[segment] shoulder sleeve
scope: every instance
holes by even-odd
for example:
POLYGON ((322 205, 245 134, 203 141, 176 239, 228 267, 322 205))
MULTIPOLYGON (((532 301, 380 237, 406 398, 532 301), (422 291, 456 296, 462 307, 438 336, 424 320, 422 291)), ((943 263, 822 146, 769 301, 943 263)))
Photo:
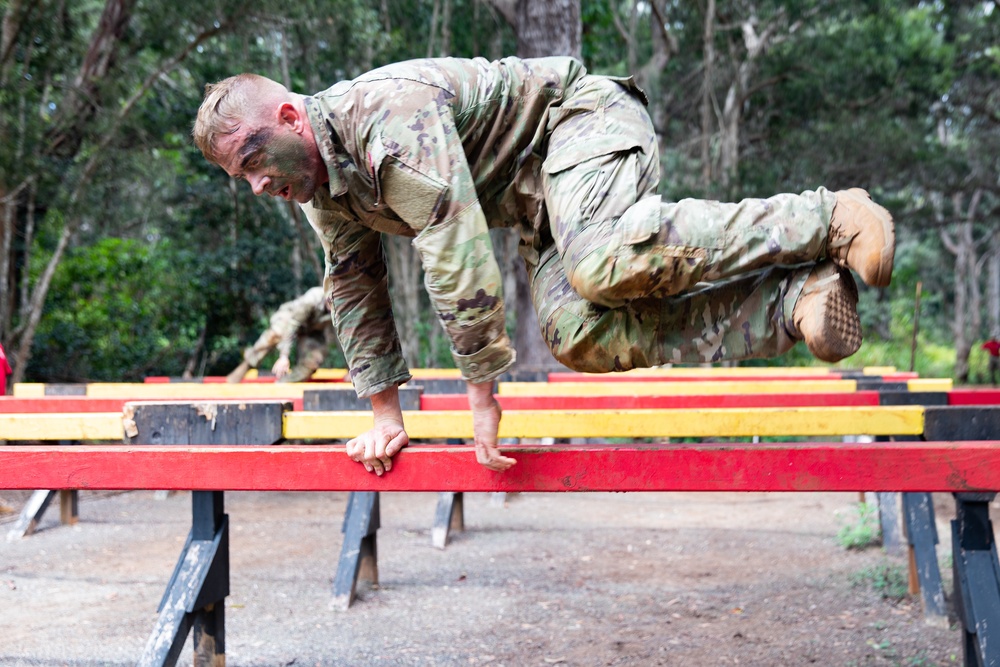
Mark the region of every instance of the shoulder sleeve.
POLYGON ((438 317, 451 341, 452 354, 465 379, 474 382, 485 382, 498 376, 513 364, 515 355, 506 331, 500 269, 495 259, 485 216, 478 200, 474 181, 446 95, 440 94, 420 105, 396 104, 377 129, 379 140, 371 142, 376 151, 370 156, 384 202, 418 234, 413 242, 421 257, 427 290, 438 317))

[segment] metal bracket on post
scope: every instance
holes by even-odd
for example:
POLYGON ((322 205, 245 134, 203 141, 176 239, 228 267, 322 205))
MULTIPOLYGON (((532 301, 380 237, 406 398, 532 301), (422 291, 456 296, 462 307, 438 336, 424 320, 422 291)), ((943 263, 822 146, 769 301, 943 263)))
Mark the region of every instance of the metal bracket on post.
MULTIPOLYGON (((228 517, 224 512, 224 491, 192 491, 192 527, 158 609, 159 616, 138 663, 140 667, 175 666, 190 631, 193 635, 195 667, 223 667, 225 663, 225 598, 229 593, 229 542, 228 517)), ((208 401, 196 403, 173 402, 161 403, 126 403, 125 410, 127 444, 142 445, 270 445, 282 440, 282 412, 291 408, 290 403, 271 401, 208 401)))

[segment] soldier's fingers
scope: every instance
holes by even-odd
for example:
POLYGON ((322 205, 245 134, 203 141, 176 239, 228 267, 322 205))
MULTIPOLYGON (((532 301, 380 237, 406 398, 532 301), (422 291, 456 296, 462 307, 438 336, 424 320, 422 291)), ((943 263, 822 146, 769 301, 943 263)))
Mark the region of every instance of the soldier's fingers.
POLYGON ((364 455, 364 459, 366 467, 370 472, 374 471, 378 475, 384 474, 384 467, 381 461, 375 456, 376 446, 375 439, 370 437, 366 439, 364 455))
POLYGON ((390 457, 395 456, 408 442, 408 436, 405 431, 401 431, 392 438, 389 441, 386 447, 386 454, 390 457))

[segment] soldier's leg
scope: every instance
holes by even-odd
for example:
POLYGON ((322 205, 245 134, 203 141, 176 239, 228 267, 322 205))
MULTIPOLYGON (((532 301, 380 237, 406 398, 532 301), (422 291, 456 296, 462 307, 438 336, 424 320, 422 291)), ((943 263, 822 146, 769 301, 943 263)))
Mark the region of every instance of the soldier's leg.
MULTIPOLYGON (((689 199, 670 204, 655 193, 659 177, 658 154, 651 123, 640 102, 624 89, 609 82, 594 82, 593 87, 600 90, 589 103, 590 111, 568 115, 553 128, 543 172, 543 185, 551 232, 571 285, 586 299, 613 308, 638 298, 672 296, 694 288, 698 283, 724 280, 771 266, 810 263, 830 254, 831 218, 838 197, 826 190, 725 203, 689 199), (586 137, 601 137, 613 150, 597 156, 586 157, 586 137)), ((862 244, 838 239, 841 254, 857 253, 862 244)), ((850 211, 864 209, 864 203, 852 199, 850 211)))
POLYGON ((618 308, 600 306, 579 296, 570 285, 556 249, 548 248, 531 274, 531 289, 543 336, 555 357, 572 369, 585 372, 610 372, 673 363, 698 363, 775 356, 788 350, 801 336, 792 323, 792 313, 812 266, 789 269, 776 267, 669 298, 637 300, 618 308))
POLYGON ((304 335, 299 338, 297 348, 296 363, 279 382, 300 382, 308 380, 322 364, 325 358, 326 346, 324 342, 315 336, 311 335, 304 335))

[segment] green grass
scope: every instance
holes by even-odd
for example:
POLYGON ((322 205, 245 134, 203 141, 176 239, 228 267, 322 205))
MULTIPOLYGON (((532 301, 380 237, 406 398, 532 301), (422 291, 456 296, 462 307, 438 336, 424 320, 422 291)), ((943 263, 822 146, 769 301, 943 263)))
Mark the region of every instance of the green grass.
POLYGON ((900 601, 908 597, 908 572, 904 565, 887 561, 882 562, 865 568, 851 575, 851 582, 853 586, 870 588, 880 594, 882 598, 892 601, 900 601))
POLYGON ((837 543, 847 549, 863 549, 881 544, 881 536, 877 505, 860 502, 855 504, 854 509, 849 518, 840 517, 842 524, 837 534, 837 543))

